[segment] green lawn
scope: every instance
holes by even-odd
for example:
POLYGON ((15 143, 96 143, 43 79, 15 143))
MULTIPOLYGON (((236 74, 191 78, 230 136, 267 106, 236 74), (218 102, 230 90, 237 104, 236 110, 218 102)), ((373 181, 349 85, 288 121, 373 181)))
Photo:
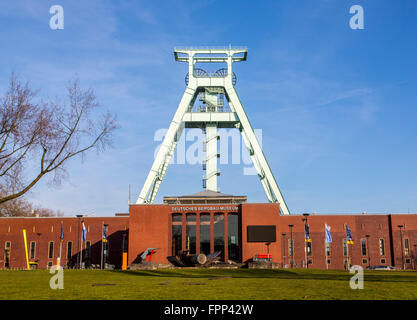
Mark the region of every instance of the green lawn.
POLYGON ((170 299, 248 299, 252 300, 281 299, 403 299, 417 299, 417 272, 366 271, 364 277, 364 290, 351 290, 349 284, 349 280, 352 275, 345 271, 306 270, 302 269, 293 270, 283 269, 268 270, 262 269, 176 269, 172 270, 126 271, 84 270, 64 270, 64 290, 52 290, 49 286, 49 280, 52 274, 45 270, 23 271, 0 271, 0 299, 170 299))

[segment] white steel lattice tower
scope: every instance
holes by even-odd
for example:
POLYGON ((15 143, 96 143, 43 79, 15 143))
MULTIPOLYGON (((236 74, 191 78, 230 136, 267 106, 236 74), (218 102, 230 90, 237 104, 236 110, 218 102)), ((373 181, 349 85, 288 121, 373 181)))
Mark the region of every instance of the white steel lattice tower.
POLYGON ((217 178, 220 174, 217 168, 217 160, 219 156, 217 145, 218 136, 216 128, 239 128, 245 144, 269 201, 280 204, 282 214, 290 214, 287 206, 243 107, 235 89, 236 77, 232 68, 234 62, 246 61, 247 55, 247 48, 227 47, 229 48, 174 48, 175 61, 188 62, 188 73, 186 77, 187 86, 171 123, 158 152, 136 203, 141 204, 152 204, 155 198, 184 128, 201 128, 205 133, 205 144, 206 158, 203 164, 206 174, 203 184, 206 189, 218 192, 217 178), (196 68, 196 63, 220 63, 227 64, 227 68, 220 69, 213 73, 209 73, 200 68, 196 68), (197 109, 193 107, 197 98, 204 104, 197 109), (224 108, 224 99, 228 100, 228 108, 224 108))

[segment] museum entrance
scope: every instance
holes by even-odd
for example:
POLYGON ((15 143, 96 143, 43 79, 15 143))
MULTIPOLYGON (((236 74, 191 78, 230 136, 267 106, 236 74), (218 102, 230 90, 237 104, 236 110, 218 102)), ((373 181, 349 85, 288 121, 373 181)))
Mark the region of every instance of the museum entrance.
POLYGON ((181 252, 186 251, 190 254, 198 254, 202 253, 206 255, 220 253, 220 261, 226 261, 241 262, 241 245, 240 220, 238 212, 188 212, 184 213, 175 213, 171 214, 171 235, 170 239, 171 255, 178 256, 181 252))

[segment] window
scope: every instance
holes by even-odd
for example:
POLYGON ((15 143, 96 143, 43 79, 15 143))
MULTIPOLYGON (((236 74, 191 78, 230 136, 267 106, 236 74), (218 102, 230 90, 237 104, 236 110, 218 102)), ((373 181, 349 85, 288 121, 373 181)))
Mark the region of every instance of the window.
POLYGON ((67 243, 67 259, 70 260, 71 260, 72 256, 72 243, 73 242, 69 241, 67 243))
POLYGON ((408 256, 410 252, 409 245, 409 240, 410 239, 406 238, 404 240, 404 253, 407 257, 408 256))
POLYGON ((214 216, 214 251, 221 251, 221 259, 224 260, 224 214, 222 213, 215 213, 214 216))
POLYGON ((292 239, 288 239, 288 248, 289 256, 292 257, 294 256, 293 247, 293 241, 292 239))
POLYGON ((183 250, 182 249, 182 214, 180 213, 178 214, 173 214, 172 217, 172 254, 173 256, 178 255, 179 251, 183 250))
POLYGON ((330 265, 331 263, 331 259, 327 259, 327 264, 330 265))
POLYGON ((196 252, 196 214, 194 213, 188 213, 190 214, 186 214, 186 249, 188 250, 189 254, 195 254, 196 252))
POLYGON ((362 259, 362 263, 365 264, 369 263, 368 262, 368 260, 366 259, 362 259))
POLYGON ((85 259, 89 259, 90 258, 91 250, 91 243, 90 241, 86 241, 85 254, 85 259))
POLYGON ((343 254, 344 256, 348 256, 348 247, 346 238, 344 239, 343 240, 343 254))
POLYGON ((307 256, 311 256, 312 254, 312 242, 310 241, 311 242, 306 242, 306 248, 307 256))
POLYGON ((35 254, 36 244, 35 242, 30 242, 30 259, 34 259, 35 258, 35 254))
POLYGON ((210 253, 210 240, 211 236, 210 227, 210 214, 208 213, 201 213, 200 216, 200 253, 202 253, 206 255, 210 253))
POLYGON ((330 243, 326 241, 325 242, 325 251, 327 256, 330 256, 331 254, 330 247, 330 243))
POLYGON ((361 252, 362 256, 366 256, 367 254, 367 246, 366 239, 361 239, 361 252))
POLYGON ((384 259, 380 259, 380 263, 383 264, 387 263, 386 262, 386 259, 382 258, 384 259))
POLYGON ((52 267, 53 263, 52 262, 48 262, 47 266, 48 264, 48 268, 52 267))
POLYGON ((10 266, 10 257, 11 247, 11 243, 12 242, 9 241, 5 242, 5 247, 4 262, 4 266, 5 268, 9 268, 10 266))
POLYGON ((384 239, 379 239, 379 245, 380 255, 383 256, 385 255, 385 248, 384 239))
POLYGON ((48 251, 48 257, 49 259, 53 259, 54 251, 54 242, 49 242, 48 251))
POLYGON ((239 259, 239 223, 238 214, 236 213, 229 213, 227 217, 228 217, 228 256, 229 260, 236 261, 239 259))
POLYGON ((411 260, 412 259, 409 258, 405 259, 405 263, 408 264, 412 263, 411 262, 411 260))

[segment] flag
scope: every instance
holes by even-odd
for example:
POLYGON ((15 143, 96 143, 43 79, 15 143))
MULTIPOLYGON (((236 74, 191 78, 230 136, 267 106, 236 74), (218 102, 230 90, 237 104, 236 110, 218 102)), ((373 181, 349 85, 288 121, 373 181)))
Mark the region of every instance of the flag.
POLYGON ((305 241, 307 242, 311 242, 311 240, 309 236, 309 228, 307 224, 305 224, 305 241))
POLYGON ((103 225, 103 229, 102 240, 103 242, 107 242, 107 236, 106 234, 107 230, 107 226, 103 225))
POLYGON ((331 243, 332 241, 332 239, 330 231, 330 225, 329 227, 326 223, 325 226, 325 231, 326 241, 327 243, 331 243))
POLYGON ((62 242, 64 238, 63 224, 61 222, 61 230, 60 241, 62 242))
POLYGON ((350 228, 346 225, 346 234, 347 244, 354 244, 353 238, 352 237, 350 228))
POLYGON ((84 242, 86 241, 86 237, 87 231, 85 227, 84 222, 82 224, 82 241, 84 242))

